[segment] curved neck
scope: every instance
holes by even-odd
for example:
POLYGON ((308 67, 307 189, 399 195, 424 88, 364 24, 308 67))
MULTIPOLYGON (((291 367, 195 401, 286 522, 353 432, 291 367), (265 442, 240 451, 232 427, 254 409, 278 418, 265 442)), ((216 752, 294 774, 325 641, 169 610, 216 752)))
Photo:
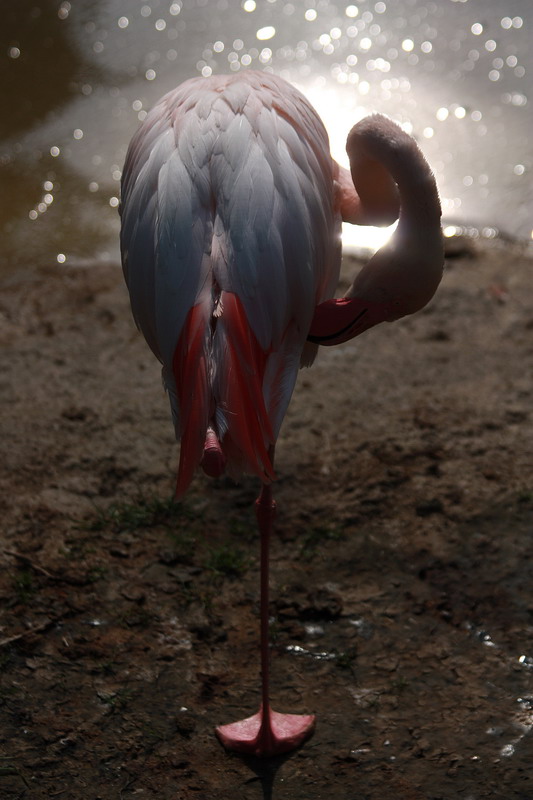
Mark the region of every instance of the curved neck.
POLYGON ((391 184, 398 191, 400 200, 399 227, 409 230, 415 225, 417 233, 426 226, 431 227, 440 226, 441 207, 434 176, 423 154, 413 138, 391 120, 381 115, 373 115, 364 119, 352 128, 347 140, 347 147, 355 188, 364 204, 365 197, 375 198, 378 190, 382 197, 381 202, 388 202, 391 184))

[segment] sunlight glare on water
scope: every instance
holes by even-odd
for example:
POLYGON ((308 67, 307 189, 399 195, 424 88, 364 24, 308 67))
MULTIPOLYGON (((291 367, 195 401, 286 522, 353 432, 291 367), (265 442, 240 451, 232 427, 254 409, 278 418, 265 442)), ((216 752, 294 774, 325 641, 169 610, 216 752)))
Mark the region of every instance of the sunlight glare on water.
MULTIPOLYGON (((160 96, 187 78, 254 68, 275 72, 298 85, 316 106, 328 130, 334 156, 345 165, 344 141, 350 128, 367 112, 387 113, 415 136, 437 175, 446 225, 466 230, 498 229, 528 241, 533 238, 532 143, 533 122, 529 89, 533 67, 533 51, 529 46, 533 16, 530 0, 514 0, 512 9, 494 0, 413 0, 301 3, 273 0, 164 2, 155 0, 134 4, 125 0, 82 0, 53 4, 37 1, 6 6, 3 15, 0 82, 6 110, 0 125, 0 165, 5 192, 0 208, 0 225, 3 235, 2 272, 15 274, 33 264, 68 263, 90 258, 117 259, 119 181, 127 144, 134 130, 160 96)), ((390 233, 387 229, 367 230, 345 225, 344 244, 376 248, 390 233)))
MULTIPOLYGON (((349 163, 346 151, 346 140, 349 130, 361 119, 371 112, 362 105, 356 105, 350 95, 340 92, 334 87, 328 87, 325 80, 319 77, 310 85, 296 83, 297 87, 301 90, 310 101, 322 119, 328 133, 331 156, 342 166, 349 169, 349 163)), ((386 227, 366 226, 356 226, 343 222, 342 231, 343 248, 347 251, 356 251, 363 250, 375 251, 389 240, 398 223, 386 227)))

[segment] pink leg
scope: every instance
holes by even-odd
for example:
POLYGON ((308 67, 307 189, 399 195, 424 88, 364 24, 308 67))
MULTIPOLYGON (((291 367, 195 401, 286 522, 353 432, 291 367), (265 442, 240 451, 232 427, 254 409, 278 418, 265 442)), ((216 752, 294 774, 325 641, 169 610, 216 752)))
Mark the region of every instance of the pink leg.
POLYGON ((275 503, 272 498, 272 489, 270 485, 264 485, 256 502, 256 513, 261 540, 261 651, 262 703, 259 712, 252 716, 237 722, 218 727, 215 732, 223 745, 230 750, 261 756, 273 756, 287 752, 299 746, 314 731, 315 719, 313 715, 282 714, 272 710, 269 701, 269 547, 275 514, 275 503))

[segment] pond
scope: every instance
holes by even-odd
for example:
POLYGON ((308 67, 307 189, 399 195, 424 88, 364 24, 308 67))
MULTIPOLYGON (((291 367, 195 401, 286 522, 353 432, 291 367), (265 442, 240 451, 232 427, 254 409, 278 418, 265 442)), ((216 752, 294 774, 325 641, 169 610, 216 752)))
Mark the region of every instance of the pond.
MULTIPOLYGON (((3 15, 0 82, 3 112, 0 128, 0 163, 3 191, 0 201, 0 225, 3 241, 0 274, 18 279, 45 265, 118 259, 118 207, 121 170, 130 136, 158 98, 187 77, 254 68, 272 71, 295 83, 313 102, 329 130, 333 155, 345 165, 344 142, 351 126, 370 111, 387 112, 416 137, 437 175, 447 233, 461 232, 490 237, 502 233, 524 240, 532 239, 533 195, 531 188, 533 114, 528 93, 533 67, 533 51, 528 47, 533 21, 533 5, 527 0, 504 4, 493 0, 394 0, 335 4, 326 0, 183 1, 80 0, 54 3, 43 0, 19 0, 7 3, 3 15)), ((377 246, 387 232, 354 228, 344 231, 345 245, 377 246)))

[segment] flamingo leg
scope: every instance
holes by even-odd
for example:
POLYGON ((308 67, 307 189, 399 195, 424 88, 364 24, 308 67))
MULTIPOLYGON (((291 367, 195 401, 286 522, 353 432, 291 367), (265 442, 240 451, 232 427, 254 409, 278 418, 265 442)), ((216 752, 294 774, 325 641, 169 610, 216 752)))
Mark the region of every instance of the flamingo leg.
POLYGON ((269 698, 270 672, 269 631, 269 559, 270 543, 276 512, 276 505, 273 499, 271 485, 263 485, 260 494, 255 503, 256 516, 260 535, 260 639, 262 694, 262 716, 258 744, 261 749, 267 751, 272 746, 271 713, 269 698))
POLYGON ((284 714, 272 711, 269 700, 269 682, 270 670, 269 647, 269 558, 270 542, 275 516, 276 505, 272 497, 272 485, 264 485, 256 502, 256 512, 261 544, 260 585, 261 672, 262 682, 262 703, 259 712, 248 718, 216 728, 216 734, 226 748, 235 751, 258 756, 275 756, 295 749, 314 731, 315 717, 311 715, 284 714))

